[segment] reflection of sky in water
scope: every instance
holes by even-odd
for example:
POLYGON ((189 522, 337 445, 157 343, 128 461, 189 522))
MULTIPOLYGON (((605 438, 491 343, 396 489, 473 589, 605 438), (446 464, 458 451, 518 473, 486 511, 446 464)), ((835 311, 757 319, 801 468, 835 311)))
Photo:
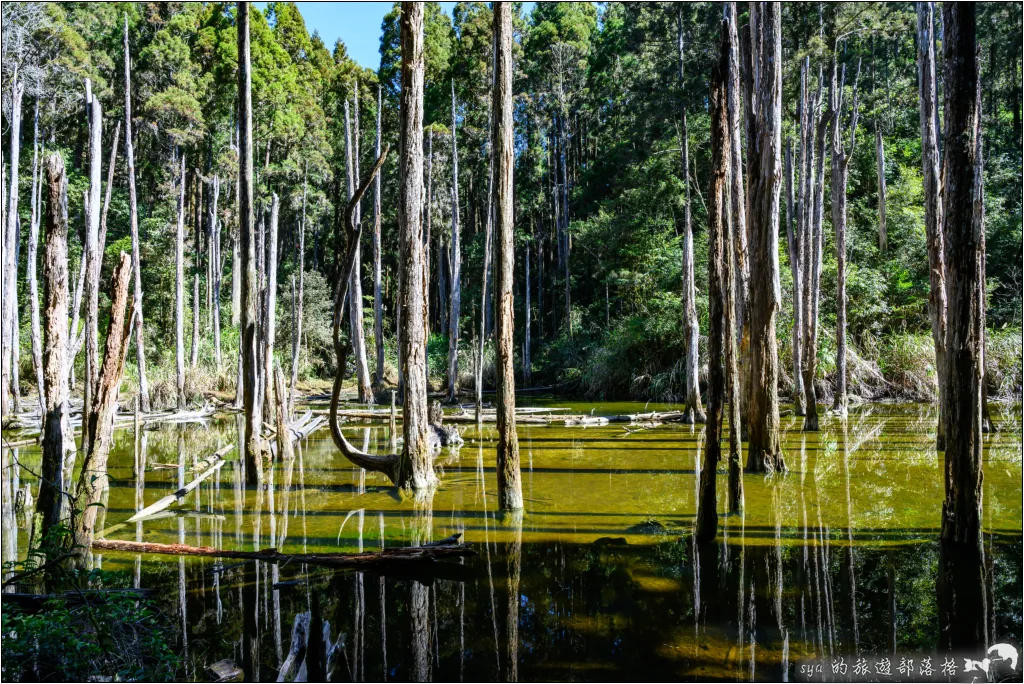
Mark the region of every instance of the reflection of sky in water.
MULTIPOLYGON (((137 525, 113 527, 177 488, 194 460, 239 439, 235 416, 211 424, 146 432, 142 444, 147 465, 142 492, 136 488, 132 432, 118 432, 111 460, 111 486, 101 524, 113 538, 249 549, 277 546, 283 551, 358 550, 437 539, 461 531, 480 554, 467 562, 468 582, 437 581, 430 585, 309 569, 312 581, 271 590, 272 582, 305 578, 301 567, 249 564, 214 574, 214 561, 150 556, 141 568, 133 555, 109 554, 95 558, 107 568, 140 569, 143 586, 185 585, 184 613, 177 624, 188 624, 192 676, 202 677, 201 666, 223 656, 240 660, 242 586, 255 581, 262 644, 260 677, 273 679, 288 649, 293 620, 317 593, 335 639, 344 634, 344 648, 334 654, 335 679, 381 679, 385 665, 396 678, 474 679, 512 676, 509 648, 518 648, 518 676, 525 678, 745 677, 770 678, 780 675, 782 662, 858 646, 863 651, 919 650, 935 643, 935 583, 938 527, 943 493, 941 460, 933 448, 935 412, 931 407, 877 405, 854 408, 846 424, 823 416, 821 433, 801 433, 799 418, 783 416, 783 447, 790 472, 783 478, 745 477, 746 514, 721 517, 719 543, 697 553, 685 536, 694 517, 698 459, 704 448, 703 427, 669 426, 629 432, 619 425, 585 428, 527 425, 519 427, 526 511, 521 521, 496 514, 494 426, 464 428, 466 443, 457 454, 442 452, 441 486, 426 500, 396 493, 382 476, 357 470, 337 453, 325 428, 303 444, 294 463, 276 463, 270 486, 246 488, 238 462, 230 462, 171 511, 137 525), (418 644, 409 621, 427 620, 430 644, 418 644)), ((1021 433, 1013 409, 999 419, 1000 432, 986 437, 983 517, 993 600, 993 630, 1021 634, 1021 433)), ((346 428, 349 441, 370 451, 387 449, 387 428, 377 424, 346 428)), ((641 411, 643 404, 598 404, 597 415, 641 411)), ((38 451, 21 449, 18 457, 33 470, 38 464, 38 451)), ((168 586, 169 609, 181 612, 182 599, 168 586)), ((724 509, 726 474, 719 474, 719 511, 724 509)), ((555 404, 588 413, 596 405, 555 404)))

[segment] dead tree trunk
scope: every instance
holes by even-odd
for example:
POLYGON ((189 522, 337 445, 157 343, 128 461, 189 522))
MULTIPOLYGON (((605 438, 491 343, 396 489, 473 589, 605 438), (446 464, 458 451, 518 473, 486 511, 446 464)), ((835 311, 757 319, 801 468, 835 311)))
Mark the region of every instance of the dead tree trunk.
POLYGON ((451 280, 449 325, 448 382, 448 402, 454 402, 456 397, 456 386, 458 379, 458 361, 459 323, 461 304, 461 256, 459 210, 458 161, 454 80, 452 80, 452 125, 451 132, 452 154, 452 193, 451 258, 451 280))
POLYGON ((727 84, 728 94, 730 149, 731 157, 730 170, 731 220, 733 244, 733 268, 736 279, 736 296, 734 304, 737 343, 745 321, 747 292, 749 275, 747 247, 745 186, 741 136, 741 120, 743 109, 743 99, 741 87, 740 48, 736 2, 726 2, 726 13, 729 24, 730 70, 727 84))
POLYGON ((221 341, 220 300, 222 272, 221 251, 221 227, 218 215, 218 207, 220 188, 219 176, 214 175, 212 186, 211 231, 213 237, 212 272, 213 279, 211 299, 215 365, 219 373, 222 364, 221 341))
MULTIPOLYGON (((425 190, 426 202, 424 209, 423 268, 425 335, 425 346, 428 342, 431 330, 430 320, 430 292, 432 228, 433 198, 433 143, 434 135, 431 129, 427 135, 427 178, 425 190)), ((427 380, 429 386, 429 376, 427 380)))
POLYGON ((185 384, 184 335, 184 231, 186 180, 186 160, 183 152, 180 161, 179 183, 180 187, 177 214, 175 241, 175 337, 176 391, 178 411, 186 409, 185 384))
POLYGON ((941 648, 966 649, 984 645, 987 641, 985 614, 986 599, 984 557, 982 546, 982 370, 983 338, 984 237, 975 206, 981 200, 975 178, 979 109, 975 6, 949 3, 943 7, 945 101, 942 198, 944 203, 943 229, 946 254, 946 291, 948 298, 946 389, 945 499, 943 504, 938 585, 941 648))
MULTIPOLYGON (((494 164, 493 149, 488 142, 488 178, 484 243, 483 267, 481 279, 480 334, 477 338, 475 373, 475 408, 478 421, 482 411, 483 379, 483 372, 487 335, 487 330, 490 276, 493 257, 493 202, 494 164)), ((488 128, 492 128, 494 115, 493 102, 488 118, 488 128)), ((492 90, 493 88, 493 71, 492 73, 492 90)))
MULTIPOLYGON (((350 331, 354 356, 354 366, 357 380, 358 398, 361 403, 368 403, 372 401, 371 383, 367 361, 363 318, 360 245, 356 243, 356 253, 349 288, 349 305, 350 331)), ((348 197, 350 202, 354 195, 356 180, 355 156, 353 146, 353 139, 350 123, 349 103, 345 101, 345 112, 346 165, 348 180, 348 197)), ((359 205, 355 209, 355 221, 359 224, 359 205)))
MULTIPOLYGON (((718 524, 716 486, 718 464, 720 460, 726 383, 724 346, 731 344, 724 325, 725 310, 730 299, 726 288, 728 284, 725 241, 728 233, 728 201, 727 196, 728 168, 731 155, 728 127, 727 77, 729 56, 726 48, 712 73, 710 98, 711 116, 711 177, 707 202, 709 255, 708 264, 709 325, 708 330, 708 361, 709 365, 707 425, 708 437, 703 466, 701 470, 695 532, 696 539, 702 542, 711 541, 716 537, 718 524)), ((728 48, 728 32, 722 47, 728 48)))
POLYGON ((853 88, 853 101, 850 122, 849 147, 845 151, 841 123, 843 104, 843 87, 845 83, 845 65, 843 69, 843 75, 837 87, 836 77, 838 53, 835 45, 832 72, 832 84, 830 90, 830 111, 832 118, 832 178, 831 182, 832 206, 832 220, 836 238, 837 278, 836 317, 837 324, 836 341, 836 387, 833 410, 840 416, 846 416, 848 405, 847 395, 846 312, 847 307, 846 284, 846 247, 847 191, 850 162, 855 149, 859 99, 858 88, 860 69, 859 61, 853 88))
POLYGON ((294 452, 292 442, 292 434, 288 427, 287 402, 283 374, 279 362, 275 367, 274 373, 275 389, 275 419, 277 450, 277 459, 287 461, 294 459, 294 452))
MULTIPOLYGON (((526 387, 530 387, 531 377, 531 336, 532 320, 531 287, 530 244, 528 241, 523 251, 525 288, 524 319, 523 372, 523 382, 526 387)), ((531 225, 531 241, 533 231, 531 225)))
MULTIPOLYGON (((291 374, 288 407, 288 413, 293 415, 297 392, 297 386, 299 366, 299 354, 302 334, 304 290, 305 237, 307 186, 306 170, 304 170, 302 201, 298 246, 298 291, 297 300, 294 304, 295 323, 293 329, 291 374)), ((377 217, 375 212, 375 223, 377 217)))
POLYGON ((192 334, 190 354, 190 368, 194 370, 198 366, 199 350, 200 326, 200 293, 199 272, 193 273, 192 311, 192 334))
POLYGON ((31 327, 31 348, 41 416, 46 416, 45 401, 42 342, 37 270, 38 256, 39 232, 41 217, 42 174, 39 156, 39 131, 38 98, 34 113, 34 130, 30 229, 27 251, 26 278, 28 282, 29 292, 31 327))
POLYGON ((776 336, 776 317, 781 298, 777 255, 781 164, 781 7, 774 3, 764 3, 758 16, 752 17, 751 52, 757 55, 753 62, 754 98, 751 103, 754 113, 756 143, 748 151, 748 167, 758 171, 757 177, 750 177, 749 216, 751 249, 749 305, 750 321, 750 354, 749 449, 747 469, 756 472, 778 472, 786 469, 779 441, 779 411, 777 391, 778 355, 776 336))
POLYGON ((492 105, 493 117, 492 142, 495 176, 495 195, 492 210, 496 227, 497 349, 497 417, 498 438, 497 459, 497 481, 499 505, 502 510, 519 510, 523 509, 519 448, 516 430, 515 410, 514 339, 514 226, 513 197, 514 139, 512 105, 513 96, 512 85, 513 78, 511 2, 501 2, 494 5, 495 72, 492 105))
POLYGON ((805 183, 808 189, 805 198, 806 208, 804 221, 806 232, 803 244, 803 259, 806 269, 803 298, 804 314, 803 370, 804 376, 803 384, 806 397, 803 431, 817 431, 819 427, 815 383, 818 343, 818 319, 824 236, 822 227, 823 211, 825 142, 831 119, 827 112, 822 114, 820 110, 823 106, 823 70, 819 68, 818 91, 809 108, 809 120, 815 122, 814 136, 808 129, 808 148, 805 183), (810 173, 813 167, 813 181, 810 173))
POLYGON ((875 140, 878 187, 878 212, 879 216, 878 237, 879 251, 884 255, 888 250, 886 208, 887 201, 886 172, 886 166, 884 146, 881 128, 877 119, 875 125, 875 140))
POLYGON ((107 336, 103 366, 99 378, 93 404, 83 409, 94 437, 84 456, 82 468, 76 491, 76 501, 82 510, 75 533, 76 543, 87 549, 91 544, 100 501, 107 484, 107 462, 113 441, 114 418, 116 411, 118 395, 128 348, 131 320, 129 293, 131 273, 131 261, 128 255, 122 252, 112 280, 110 320, 107 336))
MULTIPOLYGON (((100 272, 102 264, 102 252, 99 242, 99 235, 101 204, 102 150, 102 109, 97 97, 93 97, 91 101, 89 156, 89 199, 86 217, 85 244, 86 274, 83 294, 85 305, 85 368, 84 397, 85 407, 92 404, 99 375, 99 356, 98 317, 100 272)), ((90 432, 83 430, 83 449, 87 450, 93 437, 90 432)))
POLYGON ((800 262, 801 251, 800 246, 801 233, 795 225, 793 183, 792 143, 790 139, 787 143, 785 155, 785 173, 787 214, 786 219, 788 251, 791 275, 793 280, 793 327, 791 339, 793 378, 793 398, 795 415, 804 414, 801 364, 802 318, 802 266, 800 262))
POLYGON ((943 207, 948 203, 940 194, 940 178, 934 24, 934 5, 930 2, 917 2, 917 17, 918 74, 925 220, 925 226, 929 264, 929 307, 938 381, 939 415, 937 431, 937 448, 941 450, 945 448, 946 341, 947 318, 946 263, 943 230, 943 207))
POLYGON ((18 220, 19 180, 21 106, 25 86, 15 68, 13 77, 11 110, 10 117, 10 168, 9 191, 5 211, 2 243, 3 247, 2 264, 3 271, 2 286, 2 328, 4 332, 2 343, 2 382, 0 382, 0 417, 6 417, 11 409, 8 403, 8 396, 11 386, 11 373, 15 342, 10 334, 14 317, 15 303, 13 295, 17 274, 14 265, 15 239, 18 220))
POLYGON ((682 5, 677 5, 678 78, 683 100, 681 111, 681 157, 684 191, 683 260, 682 276, 683 282, 684 325, 686 341, 685 406, 684 423, 704 423, 707 419, 700 399, 699 380, 699 328, 697 316, 693 237, 690 204, 689 144, 687 122, 687 107, 685 103, 684 74, 684 41, 682 5))
POLYGON ((143 317, 140 248, 138 221, 138 210, 136 190, 133 140, 131 111, 131 73, 127 14, 124 16, 124 39, 125 115, 125 148, 129 194, 130 226, 131 233, 133 273, 136 357, 139 380, 139 393, 142 413, 150 412, 150 400, 145 355, 144 332, 144 321, 143 317))
MULTIPOLYGON (((376 382, 378 386, 383 386, 385 353, 384 348, 382 269, 381 214, 381 180, 378 174, 374 180, 374 218, 373 251, 374 315, 374 328, 375 342, 376 382)), ((376 120, 375 157, 379 158, 381 154, 382 125, 382 87, 378 84, 378 94, 376 120)))
POLYGON ((45 301, 44 318, 46 332, 42 360, 45 394, 42 427, 42 457, 41 476, 36 504, 37 522, 32 536, 40 540, 52 526, 60 522, 63 505, 62 500, 69 486, 64 477, 65 432, 70 430, 68 419, 68 399, 69 395, 67 367, 69 363, 68 322, 69 294, 67 248, 67 181, 62 157, 56 151, 47 160, 47 222, 43 258, 43 280, 45 301))
POLYGON ((271 424, 273 420, 274 392, 274 347, 276 336, 277 278, 278 255, 277 251, 280 202, 278 196, 275 192, 272 196, 269 236, 267 237, 268 249, 266 275, 266 288, 263 336, 263 375, 264 387, 263 391, 264 421, 271 424))
POLYGON ((239 228, 241 268, 236 270, 236 277, 241 277, 241 341, 242 389, 245 420, 245 439, 244 452, 246 475, 249 484, 262 480, 262 460, 266 448, 262 438, 261 421, 262 412, 258 397, 256 333, 258 317, 258 286, 256 272, 255 231, 253 220, 253 162, 251 78, 249 20, 249 3, 239 3, 237 17, 239 120, 239 228))

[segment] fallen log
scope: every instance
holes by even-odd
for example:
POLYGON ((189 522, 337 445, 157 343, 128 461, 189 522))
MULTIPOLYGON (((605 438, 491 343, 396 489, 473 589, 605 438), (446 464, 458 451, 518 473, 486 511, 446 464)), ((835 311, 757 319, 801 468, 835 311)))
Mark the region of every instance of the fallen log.
POLYGON ((305 564, 347 568, 366 569, 383 566, 403 566, 434 562, 443 558, 467 557, 477 555, 468 544, 451 543, 433 546, 401 547, 386 548, 380 551, 357 553, 287 554, 271 548, 254 551, 241 551, 223 550, 205 546, 98 539, 93 541, 92 548, 100 550, 169 555, 180 555, 265 561, 270 562, 293 562, 305 564))
POLYGON ((596 426, 607 425, 610 420, 606 417, 596 416, 579 416, 571 418, 565 418, 564 423, 565 427, 578 426, 596 426))
POLYGON ((166 509, 185 496, 216 471, 225 463, 223 456, 235 448, 233 444, 224 447, 206 460, 213 460, 212 464, 191 482, 175 492, 159 500, 150 506, 145 508, 129 518, 126 522, 134 522, 166 509))
POLYGON ((195 411, 182 411, 160 415, 151 415, 147 416, 143 419, 143 423, 148 426, 163 423, 169 423, 173 424, 195 422, 204 422, 215 414, 215 409, 209 405, 205 405, 202 409, 195 411))

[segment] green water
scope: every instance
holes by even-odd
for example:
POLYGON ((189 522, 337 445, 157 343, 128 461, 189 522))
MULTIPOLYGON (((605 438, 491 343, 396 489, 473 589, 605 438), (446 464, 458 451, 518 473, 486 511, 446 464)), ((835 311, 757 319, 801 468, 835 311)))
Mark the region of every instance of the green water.
MULTIPOLYGON (((935 409, 923 406, 868 405, 854 408, 846 422, 823 416, 821 433, 801 433, 799 418, 783 416, 783 446, 789 473, 773 478, 745 475, 745 513, 721 517, 718 543, 696 549, 690 540, 704 428, 669 425, 639 431, 616 424, 598 427, 519 426, 525 511, 521 517, 501 516, 495 505, 495 431, 491 425, 465 427, 463 448, 441 453, 440 487, 427 496, 400 495, 382 476, 357 470, 336 451, 325 428, 302 443, 293 462, 276 464, 265 487, 245 487, 240 463, 232 460, 165 516, 123 526, 132 513, 177 489, 193 460, 240 439, 241 420, 231 415, 210 423, 145 431, 140 446, 148 469, 135 477, 135 438, 130 428, 116 435, 106 507, 99 524, 109 538, 253 550, 273 546, 286 553, 377 549, 463 534, 479 554, 432 582, 305 567, 112 553, 95 554, 92 562, 106 569, 124 569, 134 583, 159 589, 163 608, 177 627, 184 677, 203 680, 205 666, 224 657, 249 666, 255 678, 274 681, 290 647, 293 622, 316 598, 333 647, 327 663, 333 680, 653 679, 676 678, 776 680, 816 655, 932 653, 937 640, 936 581, 943 464, 934 447, 935 409), (245 637, 255 646, 253 658, 246 658, 245 637), (300 580, 274 590, 274 582, 300 580)), ((984 520, 991 635, 1018 644, 1021 631, 1022 480, 1021 431, 1016 407, 996 416, 999 432, 985 437, 984 520)), ((370 451, 387 450, 387 427, 368 424, 347 427, 348 440, 370 451)), ((581 404, 533 401, 599 415, 643 411, 643 403, 581 404)), ((35 471, 39 451, 21 448, 18 460, 35 471)), ((719 472, 719 510, 724 510, 725 470, 719 472)), ((24 529, 18 530, 20 554, 25 554, 24 529)))

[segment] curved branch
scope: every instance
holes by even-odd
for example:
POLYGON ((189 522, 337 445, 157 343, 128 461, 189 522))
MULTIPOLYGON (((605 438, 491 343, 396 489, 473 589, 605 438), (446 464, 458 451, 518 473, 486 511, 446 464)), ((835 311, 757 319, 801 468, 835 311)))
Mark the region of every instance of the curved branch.
POLYGON ((385 474, 393 483, 398 484, 401 458, 399 454, 376 455, 363 452, 355 448, 343 435, 338 418, 338 408, 345 370, 346 346, 341 339, 340 327, 343 311, 343 304, 347 297, 361 232, 361 225, 356 225, 354 218, 355 207, 366 192, 385 161, 390 148, 386 145, 367 177, 362 181, 347 205, 345 212, 346 248, 336 296, 333 320, 333 338, 337 362, 337 369, 332 389, 329 418, 332 438, 336 446, 348 460, 361 468, 385 474))

